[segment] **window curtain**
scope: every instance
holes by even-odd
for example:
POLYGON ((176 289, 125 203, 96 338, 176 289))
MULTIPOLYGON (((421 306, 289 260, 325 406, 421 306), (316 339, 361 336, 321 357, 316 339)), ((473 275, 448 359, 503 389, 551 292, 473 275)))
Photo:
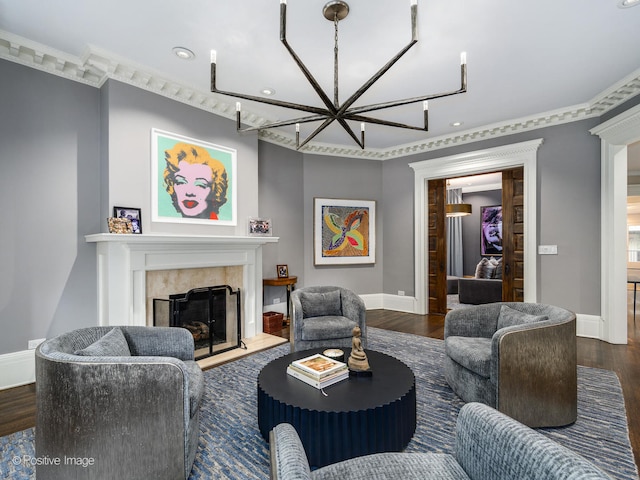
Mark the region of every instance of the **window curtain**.
MULTIPOLYGON (((462 231, 462 217, 447 217, 447 275, 461 277, 463 276, 463 254, 462 231)), ((447 189, 447 204, 462 203, 462 188, 456 189, 447 189)))

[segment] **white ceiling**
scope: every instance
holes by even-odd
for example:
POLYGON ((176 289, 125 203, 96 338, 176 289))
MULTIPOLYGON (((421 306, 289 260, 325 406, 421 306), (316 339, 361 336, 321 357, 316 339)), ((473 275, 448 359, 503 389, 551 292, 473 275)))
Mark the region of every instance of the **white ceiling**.
MULTIPOLYGON (((588 116, 594 99, 619 82, 640 76, 640 6, 619 9, 617 0, 538 0, 534 2, 497 0, 472 1, 418 0, 419 41, 356 105, 386 101, 458 89, 460 73, 459 58, 462 51, 468 52, 468 93, 430 102, 430 133, 417 132, 373 125, 367 126, 367 147, 385 149, 443 136, 447 137, 488 125, 505 124, 545 112, 576 111, 588 116), (450 126, 455 121, 465 122, 459 127, 450 126)), ((217 88, 256 95, 265 87, 276 89, 276 99, 323 106, 279 40, 279 0, 191 0, 180 2, 168 0, 81 0, 0 0, 0 46, 10 48, 13 43, 40 44, 58 52, 58 58, 86 59, 94 55, 135 66, 141 71, 180 83, 209 97, 210 49, 218 50, 217 88), (172 47, 185 46, 197 54, 195 60, 183 61, 172 54, 172 47)), ((349 0, 350 15, 340 23, 340 99, 344 100, 410 41, 410 0, 349 0)), ((288 0, 287 40, 326 91, 333 99, 333 24, 323 17, 322 8, 327 0, 288 0)), ((250 124, 299 116, 295 111, 270 108, 263 104, 243 102, 243 121, 250 124)), ((380 112, 380 118, 419 125, 423 121, 421 104, 380 112)), ((324 144, 356 146, 340 127, 331 127, 316 138, 324 144)), ((283 135, 293 137, 293 129, 284 129, 283 135)))

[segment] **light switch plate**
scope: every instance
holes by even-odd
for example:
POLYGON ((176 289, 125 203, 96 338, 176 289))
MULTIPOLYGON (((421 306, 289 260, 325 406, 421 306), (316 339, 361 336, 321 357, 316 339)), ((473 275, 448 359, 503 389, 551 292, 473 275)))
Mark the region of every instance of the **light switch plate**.
POLYGON ((556 255, 558 254, 558 250, 557 245, 539 245, 538 248, 538 254, 543 255, 556 255))

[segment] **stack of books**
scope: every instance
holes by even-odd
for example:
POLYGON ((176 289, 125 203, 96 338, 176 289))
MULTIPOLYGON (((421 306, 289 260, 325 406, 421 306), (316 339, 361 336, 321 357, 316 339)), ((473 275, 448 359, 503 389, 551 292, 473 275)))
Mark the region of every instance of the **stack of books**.
POLYGON ((346 363, 335 360, 319 354, 315 354, 293 362, 287 368, 288 374, 316 388, 321 389, 339 382, 349 377, 349 371, 346 363))

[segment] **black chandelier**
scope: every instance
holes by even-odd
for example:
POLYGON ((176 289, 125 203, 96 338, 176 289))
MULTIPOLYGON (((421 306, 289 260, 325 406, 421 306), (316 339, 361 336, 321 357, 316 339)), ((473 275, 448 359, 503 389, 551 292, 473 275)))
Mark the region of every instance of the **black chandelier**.
POLYGON ((365 148, 365 124, 368 123, 417 130, 428 131, 428 101, 434 99, 465 93, 467 89, 467 76, 466 53, 461 53, 461 85, 458 90, 356 107, 352 105, 379 79, 418 41, 417 32, 417 0, 411 0, 411 41, 343 103, 339 103, 338 72, 338 23, 349 14, 349 5, 343 1, 331 1, 324 6, 323 11, 325 18, 334 22, 335 35, 334 58, 334 97, 332 101, 294 51, 286 39, 286 0, 280 0, 280 40, 324 104, 324 108, 220 90, 216 86, 216 52, 211 50, 211 92, 243 99, 297 110, 309 113, 310 115, 289 120, 279 121, 256 127, 241 128, 241 104, 236 102, 236 112, 237 130, 241 133, 294 125, 296 129, 296 148, 300 149, 336 120, 357 144, 363 149, 365 148), (423 102, 424 126, 415 126, 379 119, 364 115, 366 113, 419 102, 423 102), (322 122, 307 138, 300 142, 300 123, 322 122), (359 138, 353 130, 347 120, 360 122, 361 130, 359 138))

